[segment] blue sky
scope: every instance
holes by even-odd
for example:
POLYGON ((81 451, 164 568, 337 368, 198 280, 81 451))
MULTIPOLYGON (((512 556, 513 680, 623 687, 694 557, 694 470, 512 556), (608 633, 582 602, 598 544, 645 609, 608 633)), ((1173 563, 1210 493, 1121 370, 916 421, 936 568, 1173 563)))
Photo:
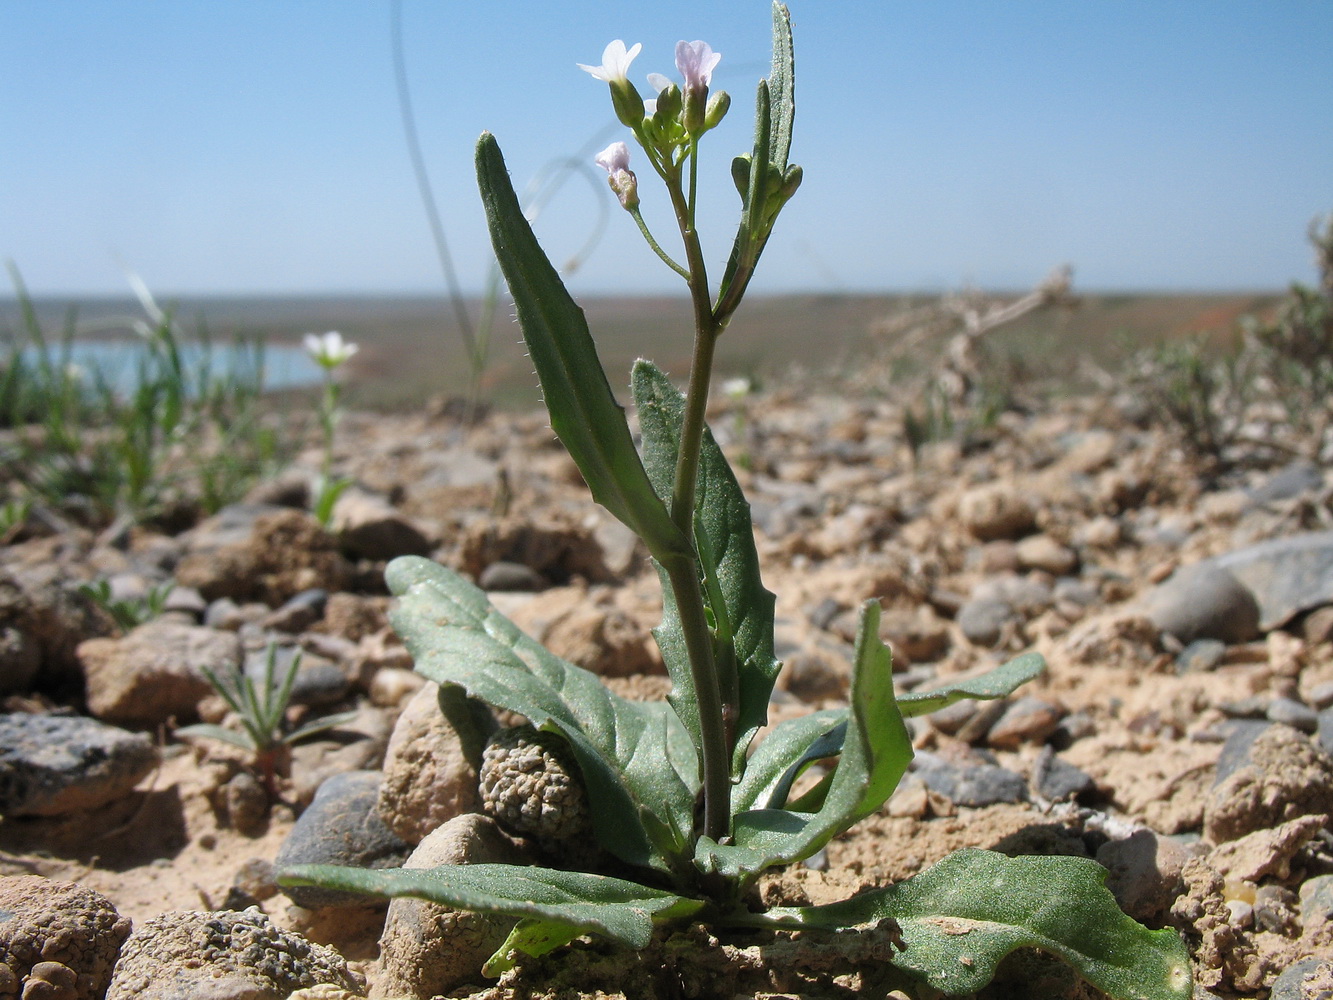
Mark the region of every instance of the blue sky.
MULTIPOLYGON (((805 167, 805 185, 784 213, 753 288, 758 292, 1030 287, 1058 263, 1073 264, 1078 287, 1102 289, 1261 289, 1314 277, 1304 230, 1312 216, 1333 211, 1333 4, 1325 0, 1063 0, 1059 2, 791 0, 796 39, 798 109, 792 159, 805 167)), ((393 81, 387 0, 0 0, 0 256, 15 262, 36 294, 125 293, 124 268, 134 269, 157 293, 438 293, 444 286, 405 147, 393 81)), ((670 73, 675 40, 703 38, 724 55, 713 82, 733 95, 731 116, 704 144, 701 198, 706 252, 720 271, 738 206, 727 165, 749 146, 754 82, 768 70, 768 0, 653 3, 403 0, 406 53, 421 141, 463 285, 476 291, 485 280, 489 250, 472 175, 472 145, 483 128, 496 133, 518 187, 558 159, 588 155, 619 136, 605 88, 573 65, 596 62, 612 37, 645 44, 630 74, 670 73)), ((557 263, 578 251, 605 208, 607 232, 568 281, 576 293, 679 291, 680 282, 652 256, 604 186, 573 173, 536 222, 539 235, 557 263)), ((669 242, 668 220, 645 168, 640 174, 648 221, 669 242)))

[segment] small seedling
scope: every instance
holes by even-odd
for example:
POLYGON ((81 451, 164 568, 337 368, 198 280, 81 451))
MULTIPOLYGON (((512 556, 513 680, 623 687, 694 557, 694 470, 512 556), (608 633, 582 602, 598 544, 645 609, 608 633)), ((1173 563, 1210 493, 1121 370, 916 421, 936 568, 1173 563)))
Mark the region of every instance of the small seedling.
POLYGON ((337 370, 359 350, 359 345, 345 341, 337 331, 330 331, 321 335, 306 334, 303 345, 308 353, 324 372, 324 385, 318 412, 322 432, 324 452, 311 510, 322 527, 328 528, 336 501, 353 481, 332 475, 334 436, 339 413, 338 405, 342 387, 337 379, 337 370))
POLYGON ((163 612, 167 598, 175 586, 173 581, 166 581, 148 587, 141 596, 125 598, 114 598, 110 582, 104 578, 91 583, 79 585, 78 590, 92 600, 110 616, 121 630, 127 632, 160 616, 163 612))
POLYGON ((279 757, 292 744, 351 720, 357 713, 348 712, 320 717, 289 732, 286 713, 301 660, 299 651, 294 655, 278 678, 276 645, 269 644, 262 678, 258 683, 243 669, 237 668, 222 677, 206 666, 200 667, 210 684, 239 718, 242 727, 240 731, 208 723, 189 725, 175 730, 178 736, 211 738, 223 741, 249 751, 254 755, 254 763, 271 797, 276 797, 276 779, 279 757))
POLYGON ((896 698, 889 650, 879 638, 880 604, 863 605, 846 707, 782 721, 755 748, 781 664, 774 657, 774 596, 762 586, 748 502, 704 421, 716 343, 739 305, 779 213, 801 183, 801 169, 788 161, 794 110, 792 43, 787 9, 774 4, 773 73, 758 85, 754 150, 732 161, 742 218, 717 292, 709 284, 695 217, 699 143, 728 111, 729 97, 708 91, 719 56, 705 42, 679 42, 675 53, 683 84, 652 74, 655 98, 646 103, 625 74, 640 47, 611 42, 600 66, 584 68, 609 85, 614 109, 664 185, 680 236, 684 264, 671 257, 647 229, 626 143, 614 143, 598 157, 615 194, 656 253, 689 287, 696 327, 693 362, 686 394, 647 360, 635 363, 631 383, 642 439, 641 453, 602 369, 585 320, 525 220, 495 139, 484 133, 477 147, 478 178, 492 236, 555 429, 599 502, 643 539, 663 582, 663 622, 654 632, 674 687, 668 703, 622 700, 589 673, 547 651, 497 611, 480 589, 441 566, 413 556, 391 562, 386 578, 398 601, 391 618, 422 675, 523 718, 566 751, 585 789, 593 836, 617 867, 613 876, 587 861, 584 870, 487 864, 372 871, 332 866, 295 866, 280 874, 283 882, 427 899, 452 908, 508 915, 516 925, 484 969, 498 976, 524 955, 539 956, 590 933, 643 949, 657 928, 701 923, 719 931, 755 928, 890 934, 897 973, 920 995, 970 994, 988 983, 1003 957, 1023 946, 1051 951, 1117 1000, 1186 1000, 1192 993, 1187 955, 1174 930, 1150 931, 1123 914, 1103 884, 1107 871, 1084 857, 1015 857, 979 850, 961 850, 914 878, 833 904, 755 910, 751 890, 764 870, 805 860, 886 802, 914 755, 904 717, 935 711, 963 698, 1001 698, 1045 669, 1040 655, 1029 653, 983 675, 896 698), (808 768, 830 758, 838 759, 817 781, 808 768))

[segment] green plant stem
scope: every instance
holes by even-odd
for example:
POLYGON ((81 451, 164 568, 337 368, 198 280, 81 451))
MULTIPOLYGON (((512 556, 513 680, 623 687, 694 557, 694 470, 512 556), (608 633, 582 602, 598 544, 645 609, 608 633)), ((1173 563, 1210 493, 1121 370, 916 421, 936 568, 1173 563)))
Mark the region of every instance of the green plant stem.
POLYGON ((677 263, 658 243, 652 235, 646 224, 638 207, 636 206, 628 209, 629 213, 636 223, 641 233, 657 256, 673 270, 689 283, 690 277, 690 272, 677 263))
MULTIPOLYGON (((734 718, 736 706, 724 706, 704 606, 696 554, 689 565, 666 565, 678 606, 698 704, 704 801, 703 834, 719 842, 729 835, 730 760, 731 749, 725 721, 729 713, 734 718)), ((668 187, 686 250, 696 333, 670 511, 673 520, 685 538, 694 539, 694 515, 700 453, 717 331, 713 318, 701 245, 676 173, 668 187)))

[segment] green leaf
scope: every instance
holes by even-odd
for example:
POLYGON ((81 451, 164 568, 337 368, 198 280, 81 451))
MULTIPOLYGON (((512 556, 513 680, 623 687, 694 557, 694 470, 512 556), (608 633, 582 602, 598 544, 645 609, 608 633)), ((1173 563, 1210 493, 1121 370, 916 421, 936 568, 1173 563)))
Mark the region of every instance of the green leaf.
POLYGON ((969 994, 989 983, 1000 960, 1019 947, 1034 947, 1057 956, 1075 968, 1088 982, 1117 1000, 1188 1000, 1193 995, 1188 953, 1174 929, 1149 930, 1123 913, 1104 884, 1107 870, 1086 858, 1009 856, 968 848, 951 855, 923 873, 889 887, 825 906, 770 911, 762 917, 780 925, 844 930, 892 919, 898 922, 906 947, 893 962, 949 996, 969 994))
MULTIPOLYGON (((704 603, 710 612, 724 703, 738 706, 732 772, 739 773, 744 766, 746 751, 755 733, 766 724, 769 699, 781 665, 773 655, 774 595, 762 586, 750 508, 727 461, 709 430, 704 430, 697 483, 694 536, 703 576, 704 603)), ((634 364, 631 383, 643 437, 644 461, 651 484, 664 499, 672 494, 686 399, 656 366, 642 359, 634 364)), ((663 572, 664 622, 655 632, 673 680, 672 704, 683 719, 698 721, 688 659, 671 590, 663 572)))
POLYGON ((839 754, 844 743, 848 709, 831 709, 785 720, 777 725, 759 744, 747 761, 742 779, 733 788, 731 803, 733 815, 755 808, 781 808, 787 799, 781 787, 790 788, 791 783, 808 764, 825 757, 839 754), (825 737, 836 733, 836 745, 828 751, 825 737))
POLYGON ((176 736, 213 738, 252 751, 257 749, 253 740, 248 733, 241 733, 213 724, 200 723, 177 728, 174 732, 176 736))
POLYGON ((576 305, 540 247, 513 191, 501 152, 493 136, 483 132, 476 147, 477 176, 494 250, 511 292, 529 354, 537 370, 553 429, 570 453, 596 500, 640 536, 655 557, 688 552, 688 543, 671 520, 667 509, 650 484, 632 440, 622 407, 616 402, 599 360, 582 310, 576 305))
POLYGON ((389 617, 415 659, 417 671, 443 685, 457 685, 485 703, 519 713, 540 728, 560 732, 570 743, 590 798, 597 841, 626 862, 675 872, 690 850, 695 796, 699 787, 696 755, 688 733, 667 704, 629 701, 610 693, 595 675, 557 657, 524 634, 492 606, 483 592, 446 568, 419 557, 402 557, 391 562, 385 574, 390 590, 400 598, 389 617))
POLYGON ((1028 652, 979 675, 946 683, 930 690, 900 695, 897 701, 905 717, 912 717, 930 713, 967 698, 989 700, 1007 696, 1023 684, 1039 676, 1045 669, 1045 660, 1038 652, 1028 652))
POLYGON ((769 160, 785 172, 788 162, 795 113, 794 92, 794 54, 790 15, 786 5, 774 1, 772 12, 773 24, 772 65, 768 81, 771 111, 769 150, 769 160))
POLYGON ((281 885, 310 885, 382 896, 420 898, 454 909, 498 914, 555 923, 586 933, 597 933, 637 949, 648 945, 654 923, 694 914, 705 905, 703 901, 607 876, 526 866, 495 864, 444 865, 433 869, 365 869, 326 865, 295 865, 278 873, 281 885))
POLYGON ((740 814, 733 819, 733 844, 721 845, 701 837, 696 850, 695 863, 702 871, 743 879, 775 864, 787 863, 808 857, 836 835, 879 808, 896 787, 913 755, 910 738, 893 694, 891 653, 879 638, 880 604, 872 600, 863 605, 851 681, 846 733, 840 758, 819 811, 811 814, 782 809, 758 808, 740 814))
POLYGON ((491 977, 497 977, 515 966, 514 952, 519 952, 534 957, 539 957, 567 944, 584 934, 581 928, 554 921, 530 918, 518 921, 503 943, 482 967, 482 974, 491 977))
POLYGON ((358 712, 354 710, 321 717, 304 724, 283 737, 283 743, 293 744, 316 734, 330 730, 351 721, 357 717, 358 712))

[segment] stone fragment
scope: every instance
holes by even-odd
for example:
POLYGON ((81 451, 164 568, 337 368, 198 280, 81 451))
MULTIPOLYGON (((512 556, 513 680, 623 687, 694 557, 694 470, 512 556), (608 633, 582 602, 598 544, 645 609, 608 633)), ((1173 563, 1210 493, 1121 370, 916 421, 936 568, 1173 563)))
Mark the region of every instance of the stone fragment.
POLYGON ((1015 538, 1030 530, 1034 523, 1035 513, 1030 499, 1023 493, 1008 484, 993 483, 971 489, 961 496, 958 503, 958 514, 964 526, 979 539, 1015 538))
POLYGON ((1303 611, 1333 603, 1333 531, 1303 533, 1270 540, 1216 557, 1213 561, 1217 567, 1229 572, 1256 597, 1259 611, 1259 627, 1265 631, 1280 627, 1303 611))
POLYGON ((1286 726, 1271 725, 1253 741, 1242 765, 1210 790, 1204 810, 1204 837, 1216 845, 1235 840, 1254 831, 1274 826, 1302 816, 1333 814, 1333 760, 1304 735, 1286 726))
POLYGON ((1286 968, 1272 984, 1269 1000, 1333 1000, 1333 961, 1316 958, 1311 958, 1296 963, 1286 968))
MULTIPOLYGON (((376 810, 381 775, 373 770, 334 775, 321 785, 310 806, 301 815, 279 849, 274 865, 279 870, 298 864, 332 864, 363 868, 384 868, 398 866, 409 852, 410 846, 386 827, 376 810)), ((308 909, 330 906, 363 905, 372 900, 363 894, 310 886, 293 886, 282 889, 293 902, 308 909)))
POLYGON ((1311 708, 1292 698, 1279 697, 1271 700, 1266 709, 1266 716, 1270 722, 1285 724, 1306 733, 1315 733, 1318 728, 1318 714, 1311 708))
POLYGON ((115 728, 85 717, 16 713, 0 715, 0 814, 8 816, 40 815, 51 816, 95 808, 125 795, 158 763, 158 753, 149 736, 115 728))
POLYGON ((1008 704, 1003 714, 988 730, 986 738, 989 745, 998 749, 1016 750, 1025 743, 1043 744, 1055 730, 1066 713, 1063 707, 1034 696, 1024 696, 1008 704))
POLYGON ((202 670, 207 667, 220 677, 235 671, 241 662, 241 643, 235 634, 173 622, 157 621, 140 626, 121 638, 90 639, 79 646, 78 655, 86 676, 88 709, 94 716, 113 723, 154 727, 174 716, 177 720, 194 719, 198 702, 213 691, 202 670))
POLYGON ((113 968, 131 928, 130 919, 119 915, 112 903, 99 893, 74 883, 52 880, 34 875, 17 875, 0 878, 0 989, 10 986, 4 995, 18 997, 20 986, 25 1000, 65 997, 69 1000, 101 1000, 111 980, 113 968), (13 982, 4 983, 5 971, 13 982))
POLYGON ((1259 635, 1259 608, 1254 595, 1235 576, 1211 562, 1201 562, 1179 570, 1144 598, 1144 612, 1157 628, 1173 635, 1184 644, 1207 637, 1231 644, 1249 641, 1259 635))
POLYGON ((1095 790, 1095 781, 1090 775, 1057 755, 1051 747, 1046 746, 1034 764, 1031 780, 1031 784, 1038 795, 1049 801, 1055 802, 1070 801, 1095 790))
MULTIPOLYGON (((483 964, 505 940, 514 919, 473 912, 460 911, 423 900, 403 897, 391 901, 380 942, 380 973, 371 996, 377 998, 425 1000, 447 993, 466 982, 476 981, 483 964)), ((490 863, 525 864, 530 862, 488 817, 470 813, 455 817, 426 836, 405 863, 404 868, 432 868, 445 865, 490 863)))
POLYGON ((1095 860, 1108 869, 1107 887, 1127 914, 1139 921, 1156 922, 1166 915, 1182 886, 1181 872, 1188 855, 1184 847, 1178 842, 1143 827, 1124 839, 1109 841, 1098 849, 1095 860))
POLYGON ((1226 653, 1226 643, 1216 639, 1205 638, 1192 641, 1176 656, 1176 667, 1179 674, 1205 672, 1213 669, 1220 664, 1226 653))
POLYGON ((544 590, 549 586, 549 582, 537 571, 522 564, 503 560, 499 560, 488 565, 478 576, 478 586, 487 591, 501 591, 536 592, 544 590))
POLYGON ((972 599, 962 606, 956 618, 956 622, 966 638, 972 643, 982 646, 991 646, 998 642, 1007 623, 1021 621, 1020 617, 1008 603, 997 599, 972 599))
POLYGON ((448 700, 449 716, 441 709, 439 684, 427 681, 410 700, 397 720, 390 738, 377 799, 377 812, 388 828, 410 845, 420 843, 430 832, 456 816, 474 810, 478 804, 478 770, 485 734, 484 720, 459 699, 448 700))
POLYGON ((296 990, 326 983, 359 995, 365 987, 361 976, 349 969, 344 959, 330 948, 314 944, 295 932, 278 929, 257 907, 241 911, 169 911, 152 918, 136 929, 125 944, 105 1000, 286 1000, 296 990))
POLYGON ((1308 929, 1320 923, 1333 920, 1333 874, 1325 874, 1308 879, 1302 883, 1299 894, 1301 921, 1308 929))
POLYGON ((880 635, 893 651, 896 659, 903 659, 911 663, 936 661, 947 651, 950 639, 947 623, 937 615, 929 605, 924 604, 912 609, 893 607, 885 610, 881 618, 880 635))
POLYGON ((1021 775, 997 765, 986 763, 962 763, 948 760, 933 754, 919 752, 913 763, 913 769, 929 789, 942 795, 958 806, 978 807, 1002 803, 1016 803, 1027 800, 1027 784, 1021 775))
POLYGON ((333 507, 329 525, 344 550, 355 557, 381 561, 407 555, 427 556, 433 547, 425 534, 386 499, 375 494, 354 487, 344 491, 333 507))
POLYGON ((1057 577, 1071 574, 1077 569, 1079 560, 1077 554, 1071 549, 1045 534, 1039 534, 1022 538, 1016 545, 1016 554, 1019 567, 1024 570, 1037 569, 1057 577))

